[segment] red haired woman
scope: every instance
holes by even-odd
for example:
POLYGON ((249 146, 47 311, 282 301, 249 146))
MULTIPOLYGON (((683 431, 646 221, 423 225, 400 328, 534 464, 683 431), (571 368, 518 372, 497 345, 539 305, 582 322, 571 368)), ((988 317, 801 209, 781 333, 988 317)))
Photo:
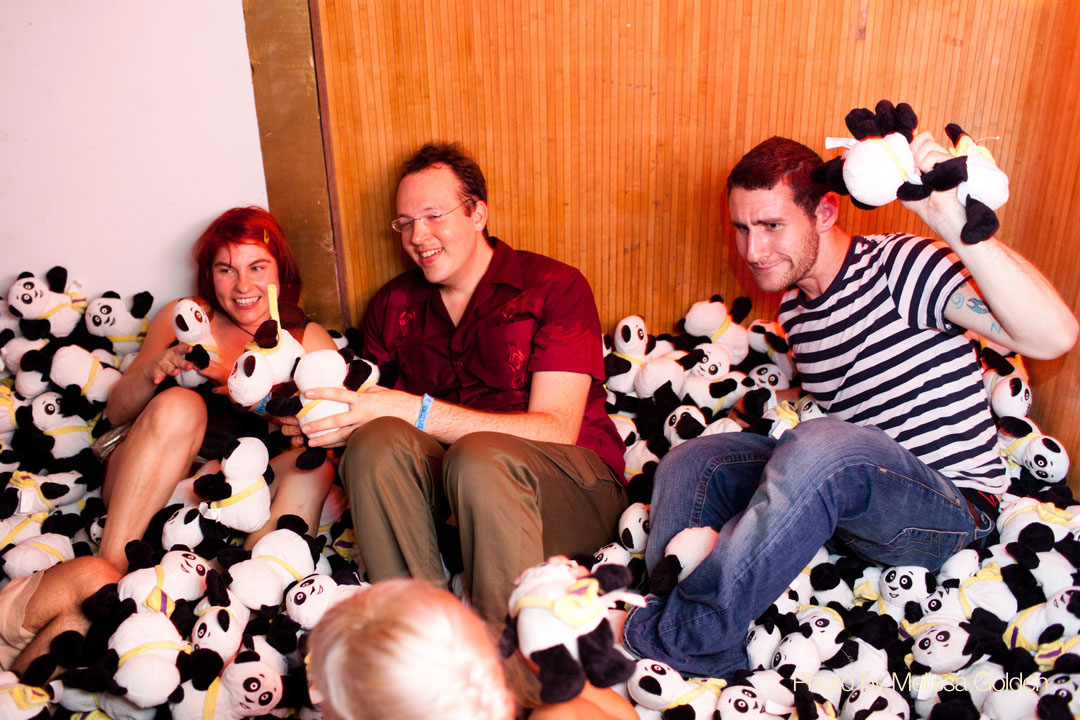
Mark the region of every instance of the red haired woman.
MULTIPOLYGON (((234 412, 224 396, 201 393, 163 382, 194 366, 183 358, 191 346, 178 342, 171 323, 175 300, 164 307, 152 321, 140 352, 110 394, 105 414, 113 425, 133 423, 125 439, 109 457, 103 492, 108 514, 99 554, 124 572, 128 566, 123 547, 131 540, 142 536, 154 514, 166 504, 178 482, 188 476, 196 457, 210 458, 221 452, 230 438, 240 435, 267 435, 266 421, 254 413, 234 412)), ((297 312, 286 311, 299 299, 301 284, 293 255, 276 220, 266 210, 250 207, 229 209, 213 222, 194 244, 198 297, 212 309, 211 327, 217 346, 218 361, 201 372, 217 383, 223 383, 236 357, 240 355, 260 324, 271 317, 267 286, 278 286, 282 325, 296 337, 307 351, 336 347, 326 330, 297 312)), ((270 522, 248 537, 248 546, 273 527, 281 514, 299 514, 314 532, 334 473, 329 463, 307 472, 295 468, 295 449, 271 459, 275 477, 270 522)))

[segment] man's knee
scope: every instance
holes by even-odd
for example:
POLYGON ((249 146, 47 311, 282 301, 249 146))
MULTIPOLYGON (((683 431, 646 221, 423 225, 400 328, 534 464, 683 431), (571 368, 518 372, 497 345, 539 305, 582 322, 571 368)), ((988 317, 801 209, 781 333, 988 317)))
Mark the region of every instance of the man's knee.
POLYGON ((372 420, 355 431, 350 437, 339 467, 339 471, 346 486, 351 492, 363 489, 370 490, 396 483, 406 478, 411 482, 419 482, 419 478, 411 477, 419 473, 406 473, 403 469, 422 465, 426 460, 423 449, 415 440, 414 429, 410 423, 393 417, 384 417, 372 420))
POLYGON ((494 478, 510 476, 519 478, 523 475, 512 470, 520 463, 515 446, 520 443, 516 437, 497 432, 478 432, 465 435, 450 446, 445 455, 443 479, 448 496, 481 500, 493 498, 496 494, 488 491, 494 478))

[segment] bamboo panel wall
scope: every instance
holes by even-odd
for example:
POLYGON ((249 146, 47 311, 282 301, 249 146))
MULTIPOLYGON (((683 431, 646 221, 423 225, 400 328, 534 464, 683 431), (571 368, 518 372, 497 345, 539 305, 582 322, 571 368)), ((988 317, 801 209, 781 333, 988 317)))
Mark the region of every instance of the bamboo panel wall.
MULTIPOLYGON (((605 328, 629 313, 643 314, 653 332, 667 331, 692 302, 717 292, 752 297, 755 317, 773 315, 778 297, 760 294, 733 249, 726 210, 725 181, 730 168, 745 150, 774 133, 795 138, 823 153, 826 135, 848 136, 842 120, 849 109, 885 98, 912 103, 923 127, 939 133, 952 120, 986 143, 1013 180, 1013 199, 1001 211, 1003 238, 1041 266, 1077 308, 1077 255, 1068 244, 1069 232, 1080 223, 1080 144, 1073 128, 1078 108, 1080 3, 1009 0, 898 3, 881 0, 652 0, 627 1, 515 0, 312 0, 314 30, 320 35, 330 149, 352 317, 357 319, 374 289, 407 266, 388 223, 392 216, 397 166, 422 143, 435 139, 459 141, 479 162, 489 180, 491 231, 517 247, 546 253, 579 267, 594 287, 605 328)), ((1070 444, 1065 399, 1075 397, 1079 351, 1066 360, 1032 366, 1043 423, 1080 453, 1080 430, 1070 444)), ((920 222, 896 205, 865 214, 845 204, 841 222, 851 233, 922 229, 920 222)))

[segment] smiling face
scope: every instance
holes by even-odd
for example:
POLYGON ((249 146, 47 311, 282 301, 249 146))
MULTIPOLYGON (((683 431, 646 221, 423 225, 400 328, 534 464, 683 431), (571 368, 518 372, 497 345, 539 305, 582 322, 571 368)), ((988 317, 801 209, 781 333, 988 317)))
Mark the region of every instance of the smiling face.
POLYGON ((766 291, 780 291, 814 277, 819 248, 819 234, 816 217, 811 217, 794 202, 792 191, 786 183, 779 183, 771 189, 751 190, 735 187, 729 193, 729 207, 738 251, 749 266, 759 286, 766 291))
POLYGON ((259 243, 230 243, 219 248, 213 260, 212 273, 215 295, 218 303, 237 325, 251 331, 264 321, 270 318, 270 307, 266 287, 271 284, 279 284, 278 266, 267 246, 259 243))
POLYGON ((428 282, 457 290, 472 290, 483 274, 491 257, 491 249, 483 235, 487 212, 486 203, 473 199, 463 205, 460 194, 461 184, 454 172, 446 166, 435 165, 404 177, 398 187, 396 209, 398 218, 411 218, 415 220, 401 235, 402 246, 413 262, 419 266, 428 282), (437 220, 419 221, 415 218, 439 216, 437 220))

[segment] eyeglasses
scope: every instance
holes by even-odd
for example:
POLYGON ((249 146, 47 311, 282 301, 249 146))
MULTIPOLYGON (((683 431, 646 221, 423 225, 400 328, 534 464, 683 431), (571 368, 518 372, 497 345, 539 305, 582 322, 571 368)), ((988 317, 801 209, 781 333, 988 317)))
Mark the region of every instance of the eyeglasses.
POLYGON ((470 201, 467 199, 452 209, 441 213, 431 213, 414 218, 410 217, 404 215, 394 219, 390 224, 393 230, 399 233, 405 233, 411 231, 415 222, 419 221, 426 227, 430 228, 440 222, 447 216, 470 201))

